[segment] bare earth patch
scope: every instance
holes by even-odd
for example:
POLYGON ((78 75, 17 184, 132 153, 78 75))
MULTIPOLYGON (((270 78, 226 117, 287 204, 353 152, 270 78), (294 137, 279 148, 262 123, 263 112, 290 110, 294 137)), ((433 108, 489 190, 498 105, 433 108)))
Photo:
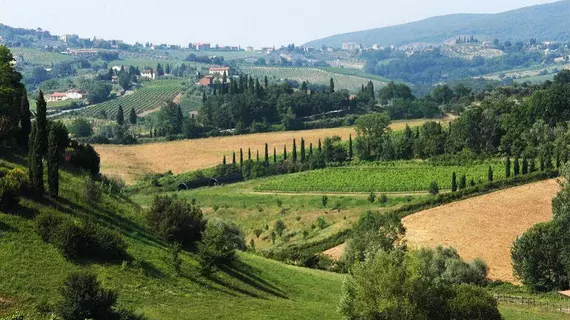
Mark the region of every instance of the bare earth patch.
POLYGON ((512 272, 510 249, 514 240, 535 224, 552 220, 552 212, 551 201, 559 190, 559 186, 556 180, 552 179, 499 191, 485 195, 461 201, 428 210, 406 217, 403 221, 407 231, 406 239, 411 247, 435 247, 439 245, 455 247, 463 259, 470 260, 480 257, 487 263, 490 269, 489 275, 491 279, 516 282, 512 272))
MULTIPOLYGON (((529 228, 538 223, 550 221, 552 217, 552 210, 551 201, 560 189, 556 179, 551 179, 495 192, 423 211, 404 218, 403 222, 407 230, 406 239, 409 246, 413 248, 445 246, 456 248, 463 259, 470 261, 479 257, 483 259, 489 267, 489 275, 490 279, 518 283, 517 279, 513 276, 510 253, 511 244, 529 228)), ((343 244, 323 252, 337 260, 342 256, 346 245, 343 244)))
MULTIPOLYGON (((340 136, 344 139, 348 139, 350 133, 355 136, 354 128, 333 128, 325 129, 264 133, 256 134, 166 142, 127 146, 121 145, 94 145, 101 158, 101 171, 106 174, 120 177, 131 185, 141 175, 149 173, 163 173, 169 170, 176 174, 212 167, 221 163, 224 155, 231 161, 232 151, 236 152, 237 161, 239 161, 239 149, 244 148, 244 158, 247 158, 247 149, 251 147, 253 159, 258 149, 263 158, 265 142, 269 145, 271 156, 273 152, 273 147, 277 148, 277 153, 282 154, 283 145, 287 144, 290 153, 293 138, 297 139, 298 147, 301 137, 305 139, 307 149, 312 142, 316 149, 318 139, 336 135, 340 136)), ((396 122, 391 125, 392 130, 402 130, 407 122, 411 127, 423 124, 426 120, 413 120, 406 122, 396 122)))

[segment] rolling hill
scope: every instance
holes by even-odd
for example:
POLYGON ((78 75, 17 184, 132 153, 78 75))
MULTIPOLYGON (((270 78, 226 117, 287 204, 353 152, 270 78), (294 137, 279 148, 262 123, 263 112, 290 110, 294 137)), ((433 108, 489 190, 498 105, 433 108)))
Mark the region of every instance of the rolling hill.
POLYGON ((330 36, 326 38, 315 40, 306 44, 308 46, 319 47, 323 45, 334 47, 340 47, 342 42, 347 41, 356 42, 369 47, 374 44, 391 45, 402 45, 421 42, 426 43, 440 43, 461 36, 474 35, 477 39, 484 40, 500 39, 513 41, 535 39, 540 40, 565 41, 570 40, 570 0, 565 0, 553 3, 528 7, 497 14, 456 14, 434 17, 419 21, 406 24, 330 36))

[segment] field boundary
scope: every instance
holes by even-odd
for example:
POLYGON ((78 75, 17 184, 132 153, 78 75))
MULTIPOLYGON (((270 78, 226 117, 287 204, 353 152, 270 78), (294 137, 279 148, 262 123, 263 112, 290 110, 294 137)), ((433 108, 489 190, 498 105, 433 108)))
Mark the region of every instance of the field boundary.
POLYGON ((493 296, 497 301, 497 302, 502 304, 522 306, 540 310, 544 312, 553 312, 557 313, 570 314, 570 299, 565 299, 561 297, 559 302, 556 302, 545 300, 522 296, 511 295, 497 294, 493 294, 493 296))

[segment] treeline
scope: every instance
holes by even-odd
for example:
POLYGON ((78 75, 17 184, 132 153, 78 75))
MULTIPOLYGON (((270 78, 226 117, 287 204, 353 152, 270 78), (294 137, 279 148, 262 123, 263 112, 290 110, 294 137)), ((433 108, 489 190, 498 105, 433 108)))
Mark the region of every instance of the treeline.
POLYGON ((372 59, 368 60, 366 66, 367 72, 393 79, 400 79, 417 84, 426 83, 436 83, 452 79, 462 79, 515 68, 528 67, 542 62, 544 59, 542 52, 509 51, 506 55, 499 57, 486 59, 480 56, 476 56, 471 60, 449 57, 443 54, 439 47, 431 51, 421 52, 415 53, 407 57, 403 57, 386 64, 378 64, 378 60, 372 59))
MULTIPOLYGON (((203 106, 200 111, 200 119, 203 124, 222 129, 231 129, 236 128, 237 131, 244 131, 248 129, 261 126, 269 128, 271 124, 280 123, 285 130, 298 129, 302 128, 303 119, 316 115, 337 112, 353 113, 359 103, 368 103, 374 100, 374 97, 366 93, 360 94, 352 100, 348 91, 344 90, 336 91, 332 79, 329 87, 321 91, 309 91, 307 82, 302 83, 299 89, 295 91, 289 83, 269 84, 266 77, 261 84, 260 79, 255 79, 249 76, 241 76, 237 78, 231 79, 223 78, 222 83, 214 85, 214 94, 209 96, 204 95, 203 106)), ((374 92, 373 83, 368 83, 370 89, 366 92, 374 92)))

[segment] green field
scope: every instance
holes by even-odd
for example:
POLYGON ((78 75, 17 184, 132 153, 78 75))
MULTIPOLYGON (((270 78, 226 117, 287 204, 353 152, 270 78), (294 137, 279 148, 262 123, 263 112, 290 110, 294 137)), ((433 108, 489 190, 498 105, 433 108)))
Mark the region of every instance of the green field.
POLYGON ((345 74, 341 74, 336 72, 332 72, 317 68, 282 67, 250 67, 244 66, 240 69, 245 73, 255 77, 262 78, 266 76, 271 79, 281 80, 284 79, 295 80, 299 82, 306 81, 314 84, 329 85, 331 78, 334 78, 336 89, 346 89, 352 92, 360 90, 362 85, 366 85, 371 79, 377 89, 386 84, 386 81, 353 75, 345 74))
MULTIPOLYGON (((47 105, 47 109, 50 110, 55 110, 71 106, 72 103, 78 103, 82 101, 80 100, 74 100, 70 99, 70 100, 59 101, 53 102, 48 102, 47 105)), ((30 108, 35 111, 36 106, 36 102, 35 97, 29 97, 28 99, 30 104, 30 108)))
MULTIPOLYGON (((456 172, 458 179, 462 175, 466 175, 469 182, 472 177, 475 181, 487 181, 488 164, 461 166, 433 166, 416 162, 397 162, 373 166, 330 168, 289 175, 281 176, 256 186, 256 191, 305 192, 404 192, 427 191, 431 182, 436 181, 441 189, 451 189, 452 172, 456 172)), ((499 163, 492 164, 495 178, 499 179, 505 176, 504 165, 499 163)))
POLYGON ((56 52, 51 52, 43 51, 39 49, 29 48, 10 48, 14 57, 18 59, 22 59, 21 61, 27 64, 38 65, 49 67, 51 67, 53 63, 57 63, 74 60, 73 56, 63 54, 56 52))
POLYGON ((137 114, 158 108, 167 101, 171 101, 182 89, 182 80, 156 80, 144 83, 142 88, 136 90, 133 94, 121 97, 88 107, 81 112, 81 115, 93 117, 98 116, 102 110, 105 110, 107 117, 115 117, 119 106, 122 106, 124 111, 127 112, 132 108, 136 109, 137 114))
POLYGON ((341 68, 328 67, 324 68, 318 68, 325 71, 339 74, 344 75, 355 76, 365 78, 367 78, 371 80, 375 80, 383 82, 390 82, 391 80, 383 77, 365 72, 361 70, 348 68, 341 68))

